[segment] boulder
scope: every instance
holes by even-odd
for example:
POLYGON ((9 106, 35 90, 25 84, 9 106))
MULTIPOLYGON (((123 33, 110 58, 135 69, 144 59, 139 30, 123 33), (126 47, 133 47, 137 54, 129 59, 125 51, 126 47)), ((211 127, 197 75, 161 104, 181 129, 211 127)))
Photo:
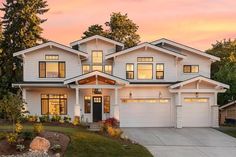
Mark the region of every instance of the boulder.
POLYGON ((46 139, 38 136, 34 138, 30 145, 30 149, 33 151, 46 152, 48 151, 50 147, 50 142, 46 139))

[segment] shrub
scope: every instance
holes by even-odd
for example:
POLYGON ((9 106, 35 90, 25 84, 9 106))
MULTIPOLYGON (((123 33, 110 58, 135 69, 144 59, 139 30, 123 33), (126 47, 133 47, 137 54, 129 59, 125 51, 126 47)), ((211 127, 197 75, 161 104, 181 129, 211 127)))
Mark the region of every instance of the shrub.
POLYGON ((21 133, 23 129, 23 127, 18 121, 15 126, 15 132, 17 133, 21 133))
POLYGON ((6 133, 4 132, 0 132, 0 140, 4 139, 6 137, 6 133))
POLYGON ((16 150, 21 152, 25 150, 25 145, 21 144, 17 144, 16 146, 16 150))
POLYGON ((23 131, 20 135, 20 137, 26 140, 32 140, 34 137, 34 133, 33 132, 25 131, 24 133, 23 131))
POLYGON ((55 115, 53 115, 51 119, 52 122, 59 122, 61 120, 61 116, 55 115))
POLYGON ((117 128, 114 128, 110 126, 107 127, 107 132, 109 136, 119 138, 120 137, 122 133, 121 129, 117 128))
POLYGON ((65 116, 64 118, 64 122, 69 123, 71 122, 71 118, 69 116, 65 116))
POLYGON ((77 125, 79 125, 80 121, 79 117, 75 117, 72 123, 72 124, 76 126, 77 125))
POLYGON ((108 118, 110 119, 106 119, 104 123, 105 127, 106 126, 118 127, 119 125, 119 123, 117 119, 113 118, 108 118))
POLYGON ((9 144, 13 144, 17 142, 18 134, 16 133, 8 133, 6 136, 7 141, 9 144))
POLYGON ((57 144, 53 145, 50 149, 55 152, 57 152, 61 151, 61 145, 60 144, 57 144))
POLYGON ((20 115, 19 122, 24 123, 28 121, 28 117, 23 115, 21 117, 20 115))
POLYGON ((37 135, 38 134, 44 131, 44 127, 43 127, 42 123, 37 123, 39 124, 35 124, 34 127, 34 131, 37 135))
POLYGON ((50 118, 49 115, 42 115, 44 116, 40 116, 39 119, 41 123, 50 122, 50 118))
POLYGON ((64 119, 60 119, 59 122, 60 123, 62 124, 65 123, 64 119))
POLYGON ((28 121, 31 122, 37 122, 38 118, 38 116, 34 115, 29 115, 28 117, 28 121))

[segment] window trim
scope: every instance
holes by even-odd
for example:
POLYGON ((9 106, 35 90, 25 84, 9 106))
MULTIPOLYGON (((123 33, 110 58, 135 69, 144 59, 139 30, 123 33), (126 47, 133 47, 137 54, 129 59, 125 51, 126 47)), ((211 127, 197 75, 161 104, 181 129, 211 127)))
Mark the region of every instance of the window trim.
POLYGON ((105 114, 109 114, 111 111, 111 97, 109 95, 105 96, 107 95, 103 96, 103 113, 105 114), (105 112, 105 97, 109 97, 109 112, 105 112))
POLYGON ((145 63, 149 63, 153 62, 153 61, 153 57, 137 57, 137 62, 145 63), (139 61, 140 58, 151 58, 152 60, 152 61, 139 61))
POLYGON ((200 71, 199 66, 200 65, 183 65, 183 73, 186 74, 195 74, 199 73, 199 69, 200 71), (198 68, 198 72, 192 72, 192 66, 197 66, 198 68), (184 68, 187 66, 190 66, 190 72, 184 72, 184 68))
POLYGON ((137 80, 153 80, 153 63, 137 63, 137 80), (140 79, 138 75, 139 75, 138 69, 138 65, 141 65, 139 64, 146 65, 144 64, 148 65, 152 65, 152 78, 148 79, 140 79))
POLYGON ((94 65, 103 65, 104 60, 103 62, 104 53, 103 55, 103 50, 92 50, 91 53, 92 51, 91 56, 91 64, 94 65), (94 63, 93 60, 93 52, 102 52, 102 63, 94 63))
POLYGON ((156 74, 156 79, 159 80, 164 80, 165 76, 165 67, 164 63, 156 63, 156 70, 155 68, 156 74), (157 65, 163 65, 163 71, 157 71, 157 65), (157 78, 157 72, 163 72, 163 78, 157 78))
POLYGON ((66 78, 66 62, 64 61, 39 61, 38 66, 38 77, 41 78, 66 78), (47 77, 47 72, 46 74, 47 70, 47 65, 46 67, 47 63, 57 63, 58 65, 58 76, 56 77, 47 77), (40 63, 44 63, 45 65, 45 70, 44 73, 45 71, 45 76, 43 77, 40 76, 40 63), (65 69, 64 74, 65 74, 64 77, 60 77, 60 63, 64 63, 64 71, 65 69))
POLYGON ((84 114, 91 114, 92 112, 92 97, 90 96, 86 96, 85 94, 84 98, 83 102, 84 100, 84 114), (85 112, 85 97, 90 97, 90 112, 85 112))
POLYGON ((126 79, 130 80, 134 80, 134 74, 135 68, 134 63, 126 63, 125 69, 126 73, 126 79), (127 71, 127 66, 128 64, 133 65, 133 71, 127 71), (127 72, 128 74, 128 72, 132 72, 133 74, 133 78, 128 78, 127 72))
MULTIPOLYGON (((48 94, 41 94, 41 115, 53 115, 49 113, 49 99, 50 101, 49 95, 52 94, 52 93, 48 94), (42 109, 42 100, 48 100, 47 107, 48 105, 48 113, 47 114, 43 114, 42 109), (46 95, 49 97, 47 98, 42 98, 42 95, 46 95)), ((64 98, 60 98, 60 95, 66 95, 67 97, 67 94, 56 94, 54 95, 59 95, 59 105, 61 101, 61 99, 66 100, 66 108, 65 106, 66 110, 66 113, 64 114, 58 114, 61 115, 67 115, 68 113, 68 97, 64 98)))

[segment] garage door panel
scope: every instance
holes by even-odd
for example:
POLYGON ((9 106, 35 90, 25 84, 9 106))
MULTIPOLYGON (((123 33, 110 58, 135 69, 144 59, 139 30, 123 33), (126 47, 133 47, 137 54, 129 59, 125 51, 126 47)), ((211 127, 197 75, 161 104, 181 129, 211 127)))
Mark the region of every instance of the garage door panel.
POLYGON ((122 104, 120 107, 120 121, 121 127, 166 127, 171 126, 171 111, 170 104, 166 103, 162 104, 152 103, 145 103, 147 104, 139 103, 131 103, 133 104, 128 103, 126 104, 122 104))

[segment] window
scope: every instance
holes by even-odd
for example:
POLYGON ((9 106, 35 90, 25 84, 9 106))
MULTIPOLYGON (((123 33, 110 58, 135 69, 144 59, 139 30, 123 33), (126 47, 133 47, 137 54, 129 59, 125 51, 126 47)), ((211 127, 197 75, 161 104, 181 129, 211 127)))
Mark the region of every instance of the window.
POLYGON ((153 62, 153 57, 138 57, 137 60, 139 62, 153 62))
POLYGON ((169 99, 163 99, 165 98, 161 99, 149 98, 150 99, 146 98, 148 99, 143 99, 139 98, 141 99, 123 99, 122 102, 125 103, 168 103, 169 101, 169 99))
POLYGON ((105 65, 104 69, 105 67, 105 73, 110 74, 112 74, 112 65, 105 65))
POLYGON ((59 60, 59 55, 45 55, 45 60, 59 60))
POLYGON ((184 101, 187 102, 197 102, 204 103, 208 102, 208 99, 206 98, 184 98, 184 101))
POLYGON ((89 96, 85 96, 84 99, 84 112, 87 113, 91 113, 91 97, 89 96))
POLYGON ((95 64, 102 64, 103 58, 103 52, 101 51, 92 51, 92 63, 95 64))
POLYGON ((197 65, 184 65, 183 68, 183 72, 186 73, 198 73, 199 71, 199 66, 197 65))
POLYGON ((39 77, 42 78, 65 78, 65 62, 47 62, 41 61, 43 62, 39 62, 39 77))
POLYGON ((153 74, 153 65, 151 64, 143 64, 145 63, 141 64, 142 63, 138 64, 138 71, 137 69, 138 73, 138 79, 144 79, 142 80, 146 79, 144 80, 152 79, 153 77, 152 72, 153 74))
POLYGON ((65 94, 42 94, 41 97, 41 109, 42 115, 66 115, 67 113, 67 95, 65 94))
POLYGON ((82 74, 85 74, 90 72, 90 66, 88 65, 82 65, 82 74))
POLYGON ((156 79, 164 79, 164 64, 162 64, 158 63, 157 65, 156 63, 156 79))
POLYGON ((134 79, 134 64, 129 63, 127 64, 126 65, 126 79, 134 79))
POLYGON ((110 97, 108 96, 104 96, 104 113, 110 113, 110 97))
POLYGON ((102 65, 93 65, 92 68, 93 71, 101 71, 102 73, 103 69, 102 65))

